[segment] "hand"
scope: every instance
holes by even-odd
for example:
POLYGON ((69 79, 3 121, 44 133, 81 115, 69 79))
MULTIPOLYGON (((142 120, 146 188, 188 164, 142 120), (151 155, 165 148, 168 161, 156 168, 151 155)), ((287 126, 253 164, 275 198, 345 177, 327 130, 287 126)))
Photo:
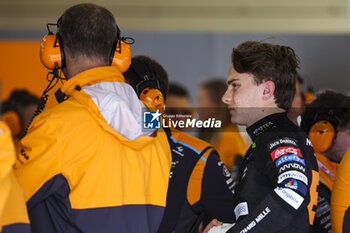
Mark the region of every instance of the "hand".
POLYGON ((204 233, 208 233, 210 229, 214 227, 215 226, 219 226, 223 224, 223 223, 217 220, 218 219, 213 219, 206 227, 203 232, 204 233))

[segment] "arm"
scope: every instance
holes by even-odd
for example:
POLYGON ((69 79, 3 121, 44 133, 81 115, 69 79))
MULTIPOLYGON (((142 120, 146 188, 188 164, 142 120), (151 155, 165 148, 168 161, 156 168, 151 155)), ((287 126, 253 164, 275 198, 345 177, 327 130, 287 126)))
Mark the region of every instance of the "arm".
POLYGON ((234 214, 233 209, 234 197, 233 193, 234 183, 233 179, 231 177, 230 173, 224 164, 219 158, 219 156, 215 150, 212 150, 207 160, 203 175, 202 182, 201 200, 200 201, 205 210, 208 214, 211 219, 214 218, 222 222, 232 223, 234 220, 234 214))
POLYGON ((3 211, 7 202, 11 186, 10 173, 12 164, 14 160, 15 153, 15 149, 12 141, 11 134, 9 129, 4 122, 0 122, 0 185, 1 189, 0 194, 0 231, 1 233, 2 220, 2 216, 4 216, 3 211))
POLYGON ((8 175, 11 183, 11 187, 9 195, 5 205, 4 211, 3 218, 0 224, 3 228, 2 233, 18 232, 25 233, 30 233, 30 224, 27 211, 27 208, 25 204, 23 191, 18 184, 16 178, 12 172, 8 175))
POLYGON ((234 220, 233 205, 233 195, 232 191, 233 187, 233 183, 230 174, 224 165, 220 160, 216 152, 211 149, 207 149, 202 155, 193 169, 189 181, 187 189, 187 200, 182 209, 181 216, 175 232, 197 232, 199 223, 204 217, 204 222, 207 223, 213 218, 217 218, 222 221, 232 222, 234 220), (229 186, 232 186, 230 190, 229 186))
POLYGON ((316 211, 315 217, 313 225, 314 232, 322 233, 323 232, 331 232, 331 227, 332 229, 331 222, 331 213, 330 215, 331 208, 330 204, 331 198, 331 191, 324 183, 320 182, 318 191, 319 193, 316 211))
POLYGON ((334 233, 346 232, 347 229, 342 227, 350 227, 345 224, 350 217, 350 209, 348 209, 350 205, 350 198, 349 194, 350 190, 350 175, 349 171, 350 165, 350 147, 342 159, 342 160, 338 168, 332 192, 331 199, 331 219, 332 229, 334 233))
POLYGON ((14 172, 20 185, 24 189, 25 195, 25 200, 28 201, 44 184, 48 180, 59 173, 60 171, 62 152, 64 145, 60 140, 64 136, 60 136, 62 127, 60 120, 52 119, 43 113, 35 118, 26 136, 19 142, 17 158, 14 167, 14 172))
MULTIPOLYGON (((308 218, 312 225, 314 212, 313 207, 316 203, 317 199, 317 193, 316 189, 318 182, 318 173, 312 170, 311 165, 305 159, 301 151, 306 152, 294 143, 292 144, 286 144, 275 147, 270 146, 270 150, 262 149, 259 158, 268 159, 263 162, 256 161, 256 164, 265 164, 265 166, 259 168, 261 174, 264 174, 272 182, 271 190, 265 198, 245 216, 238 216, 237 224, 231 228, 228 232, 276 232, 285 228, 298 218, 302 218, 306 225, 310 222, 304 220, 308 218)), ((261 143, 268 147, 275 142, 261 143)), ((312 151, 307 152, 312 154, 312 151)))

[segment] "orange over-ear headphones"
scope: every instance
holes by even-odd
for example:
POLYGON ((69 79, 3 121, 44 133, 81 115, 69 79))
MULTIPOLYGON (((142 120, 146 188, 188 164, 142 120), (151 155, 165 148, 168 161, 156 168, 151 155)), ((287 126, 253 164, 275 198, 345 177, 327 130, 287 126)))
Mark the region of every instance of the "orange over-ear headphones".
POLYGON ((164 99, 162 94, 159 90, 152 88, 145 88, 141 93, 139 97, 142 102, 152 111, 156 111, 159 110, 162 114, 164 111, 164 99))
POLYGON ((131 63, 131 53, 130 44, 134 43, 135 42, 129 43, 124 37, 123 39, 120 35, 120 30, 118 26, 116 26, 117 28, 117 36, 113 44, 111 52, 109 59, 110 65, 115 66, 117 66, 121 73, 124 73, 129 67, 131 63))
MULTIPOLYGON (((44 36, 41 43, 40 54, 40 58, 43 65, 47 68, 51 70, 55 68, 64 68, 65 64, 64 45, 60 33, 57 31, 55 35, 50 29, 49 26, 56 26, 59 28, 61 17, 56 24, 47 24, 48 34, 44 36)), ((117 25, 117 33, 116 38, 113 44, 109 58, 110 65, 117 66, 121 73, 125 72, 128 68, 130 64, 131 60, 131 53, 130 44, 134 44, 134 40, 131 38, 124 38, 120 36, 120 31, 117 25), (128 43, 128 39, 132 41, 128 43)))
POLYGON ((309 104, 313 102, 312 101, 316 98, 315 97, 312 91, 308 90, 309 91, 305 91, 303 94, 304 99, 305 103, 305 104, 309 104))
POLYGON ((337 131, 338 121, 335 117, 332 110, 328 110, 326 115, 322 115, 316 114, 314 120, 315 123, 311 126, 308 136, 311 141, 314 148, 314 151, 317 152, 321 153, 329 149, 333 144, 334 143, 337 131))
POLYGON ((151 111, 155 111, 159 110, 162 114, 164 111, 164 98, 162 92, 160 91, 160 87, 159 80, 156 80, 152 75, 147 66, 144 62, 137 60, 132 60, 131 68, 138 77, 140 81, 136 85, 135 89, 137 94, 139 98, 151 111))
POLYGON ((22 131, 22 125, 21 120, 19 115, 15 110, 11 110, 4 113, 3 113, 1 117, 2 119, 9 127, 14 138, 15 137, 19 137, 22 131))
POLYGON ((16 89, 11 92, 11 93, 8 99, 4 101, 1 107, 2 117, 1 115, 2 120, 6 122, 10 129, 13 137, 17 140, 23 135, 23 129, 26 127, 28 118, 32 112, 33 108, 38 105, 40 101, 37 97, 26 90, 16 89))

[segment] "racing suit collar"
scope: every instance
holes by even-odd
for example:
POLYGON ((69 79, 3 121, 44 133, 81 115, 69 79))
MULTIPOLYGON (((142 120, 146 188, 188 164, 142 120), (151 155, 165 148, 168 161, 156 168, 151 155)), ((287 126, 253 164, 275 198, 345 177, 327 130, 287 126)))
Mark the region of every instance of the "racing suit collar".
POLYGON ((272 114, 263 118, 256 122, 252 125, 248 127, 247 128, 246 130, 250 137, 253 142, 255 141, 257 137, 270 129, 275 128, 277 124, 283 120, 287 118, 286 112, 281 112, 283 113, 278 113, 272 114))
POLYGON ((105 81, 113 81, 124 82, 125 84, 125 80, 118 68, 113 66, 102 66, 104 67, 99 67, 87 70, 80 73, 76 75, 70 79, 66 82, 64 84, 61 89, 62 89, 62 92, 68 95, 76 88, 76 86, 82 87, 82 86, 94 84, 98 82, 105 81))

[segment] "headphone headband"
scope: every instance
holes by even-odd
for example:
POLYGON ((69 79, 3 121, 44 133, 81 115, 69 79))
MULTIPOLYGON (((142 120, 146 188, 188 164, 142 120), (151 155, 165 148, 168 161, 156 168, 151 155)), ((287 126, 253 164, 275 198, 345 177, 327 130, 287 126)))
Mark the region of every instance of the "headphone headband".
POLYGON ((339 120, 335 117, 334 109, 332 108, 322 108, 321 111, 317 111, 314 117, 313 121, 314 125, 316 122, 323 121, 327 121, 331 123, 335 129, 335 131, 339 124, 339 120))
POLYGON ((135 73, 138 78, 138 82, 134 88, 138 96, 143 103, 152 111, 156 111, 158 110, 163 113, 164 111, 164 98, 162 93, 160 90, 160 85, 159 80, 155 79, 151 73, 148 67, 144 62, 139 60, 133 59, 130 68, 135 73))
POLYGON ((160 90, 160 87, 159 80, 156 80, 152 75, 147 66, 144 62, 133 59, 131 66, 132 69, 136 74, 139 78, 140 80, 136 85, 136 91, 138 96, 140 96, 141 92, 146 88, 156 89, 160 90))
MULTIPOLYGON (((48 33, 43 39, 41 44, 40 55, 41 61, 44 66, 49 69, 52 70, 56 68, 64 68, 65 64, 64 44, 62 40, 62 37, 58 30, 62 22, 62 17, 60 17, 56 24, 48 23, 47 26, 48 33), (55 34, 50 30, 50 26, 57 26, 57 31, 55 34)), ((111 52, 109 57, 109 61, 110 65, 117 66, 121 73, 125 72, 128 68, 130 64, 131 60, 131 53, 130 44, 134 44, 134 40, 131 38, 122 38, 121 36, 119 27, 116 24, 116 37, 111 48, 111 52)))

